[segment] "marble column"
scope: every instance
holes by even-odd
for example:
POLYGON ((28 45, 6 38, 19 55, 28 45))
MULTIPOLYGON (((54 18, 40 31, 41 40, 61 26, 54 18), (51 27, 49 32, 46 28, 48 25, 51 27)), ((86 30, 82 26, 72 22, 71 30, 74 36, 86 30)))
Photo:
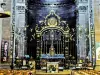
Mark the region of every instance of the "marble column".
MULTIPOLYGON (((1 48, 2 36, 2 18, 0 18, 0 63, 1 61, 1 48)), ((5 11, 0 7, 0 13, 5 11)))

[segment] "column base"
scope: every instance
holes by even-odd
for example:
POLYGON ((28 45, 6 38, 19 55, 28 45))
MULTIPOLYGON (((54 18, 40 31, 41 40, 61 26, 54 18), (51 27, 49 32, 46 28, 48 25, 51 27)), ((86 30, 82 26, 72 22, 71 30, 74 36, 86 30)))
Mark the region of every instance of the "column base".
POLYGON ((100 60, 96 60, 96 63, 95 70, 99 70, 100 72, 100 60))

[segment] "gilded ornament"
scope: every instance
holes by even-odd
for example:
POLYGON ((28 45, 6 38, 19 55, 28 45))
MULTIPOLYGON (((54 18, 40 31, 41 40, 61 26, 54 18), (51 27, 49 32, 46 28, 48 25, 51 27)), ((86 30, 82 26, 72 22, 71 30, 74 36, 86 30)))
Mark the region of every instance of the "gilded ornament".
POLYGON ((40 35, 37 35, 37 37, 40 37, 40 35))
POLYGON ((48 25, 53 27, 54 26, 58 25, 57 24, 57 19, 53 17, 49 18, 51 19, 48 19, 48 25))

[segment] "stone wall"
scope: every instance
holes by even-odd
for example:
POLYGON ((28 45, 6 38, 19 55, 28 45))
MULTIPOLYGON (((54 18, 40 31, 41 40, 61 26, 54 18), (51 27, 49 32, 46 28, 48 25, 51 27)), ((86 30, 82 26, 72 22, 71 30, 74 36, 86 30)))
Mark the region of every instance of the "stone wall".
MULTIPOLYGON (((5 18, 3 19, 2 30, 2 39, 9 41, 10 41, 10 34, 11 28, 10 30, 11 26, 11 22, 10 24, 11 20, 11 18, 9 17, 10 18, 5 18)), ((11 11, 11 0, 5 0, 6 6, 4 7, 4 11, 11 11)))
MULTIPOLYGON (((8 56, 10 53, 10 41, 11 27, 11 17, 7 17, 9 18, 3 18, 2 21, 2 42, 3 40, 8 42, 9 43, 8 56)), ((5 10, 3 11, 10 11, 11 13, 11 0, 3 0, 6 5, 3 7, 1 7, 5 10)))
POLYGON ((94 0, 94 19, 95 31, 95 40, 96 42, 100 42, 100 0, 94 0))

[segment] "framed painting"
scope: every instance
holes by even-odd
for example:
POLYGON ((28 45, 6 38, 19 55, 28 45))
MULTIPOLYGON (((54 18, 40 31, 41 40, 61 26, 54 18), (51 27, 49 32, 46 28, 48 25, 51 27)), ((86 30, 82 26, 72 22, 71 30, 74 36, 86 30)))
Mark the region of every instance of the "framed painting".
POLYGON ((59 71, 59 62, 47 62, 47 73, 58 73, 59 71))

